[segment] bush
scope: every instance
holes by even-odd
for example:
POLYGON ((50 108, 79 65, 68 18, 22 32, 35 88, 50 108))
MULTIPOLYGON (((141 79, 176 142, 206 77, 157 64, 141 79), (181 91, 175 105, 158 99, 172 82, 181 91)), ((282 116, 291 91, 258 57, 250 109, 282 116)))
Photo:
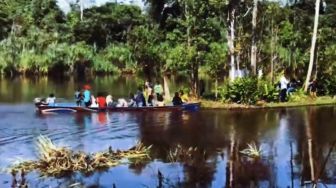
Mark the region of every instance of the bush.
POLYGON ((265 80, 259 80, 258 83, 258 98, 259 100, 263 100, 267 102, 277 102, 279 99, 279 91, 272 82, 265 80))
POLYGON ((235 102, 236 103, 253 104, 258 100, 257 93, 258 80, 255 78, 238 78, 233 82, 228 84, 226 87, 221 89, 222 96, 225 101, 235 102))
POLYGON ((279 92, 276 88, 270 81, 264 80, 259 80, 256 78, 251 77, 248 77, 244 78, 239 78, 223 87, 220 88, 220 95, 224 101, 226 101, 245 104, 255 104, 258 100, 263 100, 267 102, 273 102, 278 101, 279 96, 279 92))
POLYGON ((300 102, 308 100, 308 96, 306 94, 303 89, 300 89, 296 91, 297 92, 291 93, 288 97, 288 101, 291 102, 300 102))
POLYGON ((328 95, 332 96, 336 95, 336 77, 334 76, 321 76, 320 79, 317 80, 318 86, 318 93, 321 95, 328 95))

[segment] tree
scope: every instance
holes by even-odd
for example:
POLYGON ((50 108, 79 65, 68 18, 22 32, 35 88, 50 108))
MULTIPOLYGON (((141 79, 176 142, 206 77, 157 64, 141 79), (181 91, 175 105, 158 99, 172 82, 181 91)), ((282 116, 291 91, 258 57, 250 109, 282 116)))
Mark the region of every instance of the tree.
POLYGON ((307 92, 309 84, 311 77, 311 75, 313 67, 315 51, 316 46, 317 32, 319 19, 320 7, 320 0, 316 0, 315 13, 314 23, 314 27, 312 39, 310 54, 310 58, 309 65, 307 73, 307 75, 304 88, 305 92, 307 92))
POLYGON ((257 67, 257 52, 256 35, 256 28, 257 22, 258 4, 258 0, 253 0, 253 5, 252 22, 252 39, 251 56, 251 67, 253 75, 256 75, 257 67))
POLYGON ((218 96, 218 79, 219 81, 221 74, 222 76, 225 69, 226 71, 225 67, 223 70, 223 67, 227 66, 227 57, 228 51, 227 46, 224 42, 222 43, 220 43, 214 42, 210 44, 210 50, 205 55, 205 59, 204 68, 209 76, 215 80, 215 98, 219 97, 218 96))

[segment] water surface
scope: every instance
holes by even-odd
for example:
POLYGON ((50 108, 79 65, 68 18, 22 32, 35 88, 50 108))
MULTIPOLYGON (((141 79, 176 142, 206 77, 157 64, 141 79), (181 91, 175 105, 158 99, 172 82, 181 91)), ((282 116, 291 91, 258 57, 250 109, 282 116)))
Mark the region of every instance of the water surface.
MULTIPOLYGON (((34 85, 35 81, 16 80, 12 82, 16 87, 10 85, 9 81, 1 81, 0 128, 0 168, 6 168, 16 160, 33 160, 38 158, 34 142, 37 136, 41 134, 48 136, 57 144, 67 146, 75 150, 81 150, 89 153, 105 150, 110 146, 115 149, 127 149, 135 145, 138 140, 148 146, 153 145, 151 154, 152 158, 148 163, 137 165, 123 165, 85 177, 75 173, 72 177, 59 179, 47 178, 40 178, 36 172, 27 176, 29 187, 68 187, 75 183, 88 187, 157 187, 271 187, 299 187, 315 178, 331 187, 336 187, 336 153, 333 149, 329 159, 325 160, 332 144, 336 139, 336 110, 335 106, 263 110, 203 110, 191 113, 160 112, 103 113, 60 115, 51 115, 43 116, 35 113, 35 108, 30 102, 32 97, 38 93, 47 93, 56 88, 60 95, 71 97, 73 90, 76 86, 76 81, 69 81, 64 84, 47 81, 36 80, 37 84, 45 82, 44 86, 34 85), (170 149, 174 148, 178 144, 187 147, 195 147, 206 155, 196 156, 194 160, 183 163, 172 163, 167 160, 167 156, 170 149), (251 160, 239 152, 253 142, 262 147, 262 156, 260 160, 251 160), (159 170, 164 176, 163 182, 159 180, 157 176, 159 170)), ((0 187, 11 187, 12 177, 9 173, 0 172, 0 187)), ((98 79, 95 87, 106 87, 120 82, 123 86, 126 80, 107 81, 100 85, 98 79)), ((129 89, 120 89, 120 93, 114 95, 122 95, 135 86, 136 82, 130 81, 129 89)))

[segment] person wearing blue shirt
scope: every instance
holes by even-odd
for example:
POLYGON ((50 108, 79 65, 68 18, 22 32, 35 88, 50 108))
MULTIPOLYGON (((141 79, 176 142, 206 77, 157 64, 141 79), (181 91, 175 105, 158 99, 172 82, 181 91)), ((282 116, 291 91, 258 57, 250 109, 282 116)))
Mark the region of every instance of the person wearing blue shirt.
POLYGON ((85 89, 83 93, 84 99, 84 103, 86 107, 89 107, 91 104, 91 93, 89 89, 89 87, 85 87, 85 89))

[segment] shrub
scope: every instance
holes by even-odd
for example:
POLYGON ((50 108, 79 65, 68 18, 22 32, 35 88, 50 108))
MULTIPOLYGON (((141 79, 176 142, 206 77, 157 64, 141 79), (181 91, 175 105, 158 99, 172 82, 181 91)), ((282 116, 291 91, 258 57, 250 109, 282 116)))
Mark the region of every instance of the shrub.
POLYGON ((305 101, 309 98, 308 97, 304 91, 303 89, 300 89, 296 91, 297 92, 291 93, 288 97, 288 101, 291 102, 300 102, 305 101))
POLYGON ((263 100, 267 102, 275 102, 279 100, 279 91, 272 82, 271 82, 267 80, 259 80, 258 83, 258 98, 259 100, 263 100))
POLYGON ((264 100, 267 102, 273 102, 278 101, 279 93, 279 92, 276 88, 270 81, 264 80, 258 80, 257 78, 251 77, 246 77, 244 78, 239 78, 237 79, 233 82, 229 83, 225 86, 220 88, 220 95, 224 101, 247 104, 254 104, 258 101, 260 100, 264 100))
POLYGON ((324 95, 328 95, 332 96, 336 95, 336 77, 334 76, 321 76, 320 79, 317 80, 318 86, 318 93, 324 95))
POLYGON ((222 95, 221 95, 225 101, 236 102, 234 103, 254 104, 258 99, 258 91, 257 93, 258 80, 255 78, 238 78, 233 82, 229 83, 226 87, 221 89, 222 93, 222 95))

